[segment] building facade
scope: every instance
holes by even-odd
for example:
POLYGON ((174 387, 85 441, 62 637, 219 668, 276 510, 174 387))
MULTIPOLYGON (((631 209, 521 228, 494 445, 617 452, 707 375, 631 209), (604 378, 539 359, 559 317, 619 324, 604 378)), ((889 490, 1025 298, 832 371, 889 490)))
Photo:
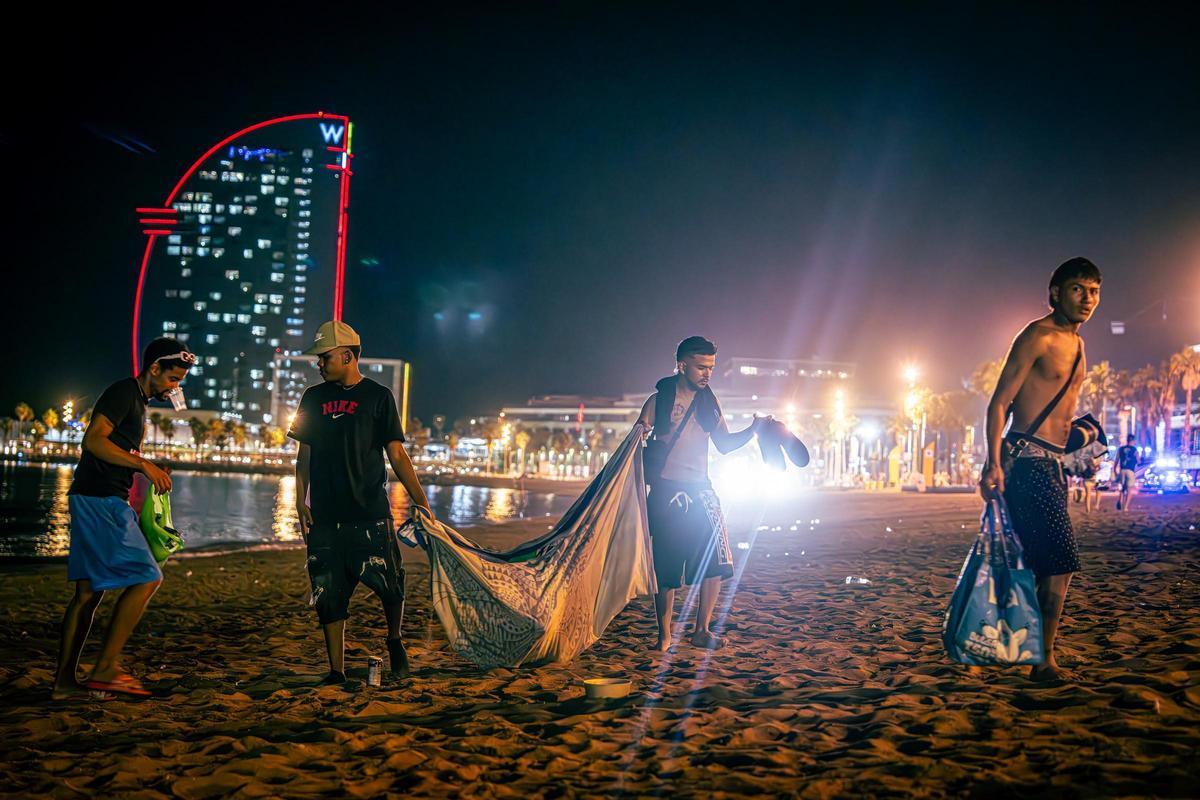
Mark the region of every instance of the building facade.
POLYGON ((278 363, 293 358, 309 345, 323 320, 340 318, 343 277, 352 127, 346 117, 312 113, 270 121, 246 129, 214 146, 184 175, 161 208, 137 209, 148 240, 135 303, 134 362, 141 346, 155 336, 172 336, 184 342, 201 357, 188 379, 188 408, 211 410, 253 424, 282 424, 283 408, 295 408, 305 384, 289 376, 280 385, 278 363))

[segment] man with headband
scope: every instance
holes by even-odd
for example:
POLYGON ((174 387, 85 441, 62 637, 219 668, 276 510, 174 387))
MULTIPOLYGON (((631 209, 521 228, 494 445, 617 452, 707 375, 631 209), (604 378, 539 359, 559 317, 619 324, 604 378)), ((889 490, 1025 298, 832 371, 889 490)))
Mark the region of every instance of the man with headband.
POLYGON ((180 384, 198 358, 180 342, 170 338, 157 338, 145 348, 139 375, 118 380, 104 391, 94 406, 68 497, 71 525, 67 580, 75 582, 75 592, 63 616, 57 672, 52 697, 60 700, 84 689, 146 698, 151 693, 120 666, 121 651, 163 578, 139 526, 138 517, 128 502, 135 472, 143 474, 159 493, 171 490, 171 476, 138 453, 144 436, 146 404, 152 399, 171 400, 178 409, 183 400, 180 384), (82 686, 77 677, 79 658, 101 600, 107 590, 121 590, 91 676, 82 686))

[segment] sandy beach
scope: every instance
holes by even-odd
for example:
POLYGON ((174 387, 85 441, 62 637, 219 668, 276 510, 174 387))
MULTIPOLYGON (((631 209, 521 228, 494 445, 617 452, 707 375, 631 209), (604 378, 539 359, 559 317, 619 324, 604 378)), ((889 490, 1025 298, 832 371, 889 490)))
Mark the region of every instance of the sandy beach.
MULTIPOLYGON (((428 570, 418 553, 407 551, 410 604, 406 624, 414 676, 376 688, 363 687, 367 655, 383 655, 383 620, 376 601, 361 587, 353 605, 347 657, 352 686, 314 688, 325 669, 320 634, 305 598, 304 556, 298 549, 176 559, 128 650, 129 664, 160 696, 144 702, 49 701, 58 623, 68 592, 64 564, 0 566, 0 750, 5 766, 0 791, 5 797, 548 797, 627 796, 701 797, 1196 796, 1200 766, 1200 497, 1140 497, 1135 512, 1118 516, 1108 496, 1099 515, 1075 514, 1084 567, 1067 600, 1060 659, 1079 676, 1075 684, 1039 687, 1014 668, 970 672, 946 660, 939 640, 942 614, 978 520, 980 501, 969 496, 855 495, 822 498, 819 524, 808 511, 763 531, 733 531, 740 577, 722 596, 729 646, 716 654, 681 646, 665 657, 652 657, 653 613, 649 599, 635 601, 575 664, 481 672, 451 652, 430 606, 428 570), (634 694, 608 703, 584 699, 580 679, 593 676, 630 676, 634 694), (847 575, 868 577, 871 585, 845 585, 847 575)), ((466 532, 503 548, 546 529, 542 520, 466 532)), ((94 631, 83 661, 94 659, 98 636, 94 631)))

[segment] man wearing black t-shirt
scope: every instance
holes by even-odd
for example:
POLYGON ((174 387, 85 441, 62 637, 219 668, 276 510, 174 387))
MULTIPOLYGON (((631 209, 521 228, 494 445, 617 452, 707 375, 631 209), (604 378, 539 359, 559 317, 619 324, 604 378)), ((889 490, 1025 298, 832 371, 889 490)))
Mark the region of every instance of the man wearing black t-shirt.
POLYGON ((389 389, 362 375, 359 369, 360 338, 348 324, 333 320, 320 326, 315 342, 304 354, 317 356, 317 365, 325 382, 305 390, 288 435, 300 443, 297 465, 297 507, 301 530, 307 545, 312 598, 326 640, 330 672, 321 684, 345 683, 344 637, 350 599, 359 581, 367 585, 381 599, 388 627, 387 647, 393 676, 407 675, 409 661, 400 635, 404 608, 404 574, 385 487, 387 481, 384 453, 415 506, 430 507, 403 445, 404 434, 395 399, 389 389))
POLYGON ((1127 438, 1127 444, 1118 449, 1117 458, 1119 493, 1117 507, 1119 511, 1128 511, 1133 497, 1137 490, 1136 473, 1139 458, 1138 449, 1135 445, 1135 436, 1130 434, 1127 438))
POLYGON ((146 403, 151 399, 164 400, 178 388, 197 357, 176 339, 162 338, 153 340, 144 351, 141 373, 110 385, 95 404, 82 444, 82 454, 68 495, 72 535, 68 559, 68 580, 75 582, 75 593, 63 616, 57 673, 52 698, 62 699, 85 688, 106 693, 144 697, 150 694, 139 681, 121 668, 119 655, 162 579, 162 573, 148 547, 128 498, 135 471, 143 473, 160 493, 171 490, 171 476, 138 454, 144 436, 146 403), (105 591, 122 589, 90 679, 81 685, 77 675, 80 654, 105 591))

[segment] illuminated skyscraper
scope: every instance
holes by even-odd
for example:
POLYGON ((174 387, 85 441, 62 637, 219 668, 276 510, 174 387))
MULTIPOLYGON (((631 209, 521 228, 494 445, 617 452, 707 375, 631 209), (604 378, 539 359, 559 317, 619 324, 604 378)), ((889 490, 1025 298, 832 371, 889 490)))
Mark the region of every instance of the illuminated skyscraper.
POLYGON ((292 357, 307 347, 322 321, 341 318, 349 190, 352 126, 345 116, 317 113, 274 119, 246 128, 214 145, 183 175, 161 206, 137 209, 148 240, 138 282, 132 342, 135 371, 141 347, 154 336, 166 335, 181 339, 202 358, 188 380, 188 406, 218 411, 254 423, 279 423, 280 408, 296 406, 310 371, 280 371, 277 359, 292 357))

